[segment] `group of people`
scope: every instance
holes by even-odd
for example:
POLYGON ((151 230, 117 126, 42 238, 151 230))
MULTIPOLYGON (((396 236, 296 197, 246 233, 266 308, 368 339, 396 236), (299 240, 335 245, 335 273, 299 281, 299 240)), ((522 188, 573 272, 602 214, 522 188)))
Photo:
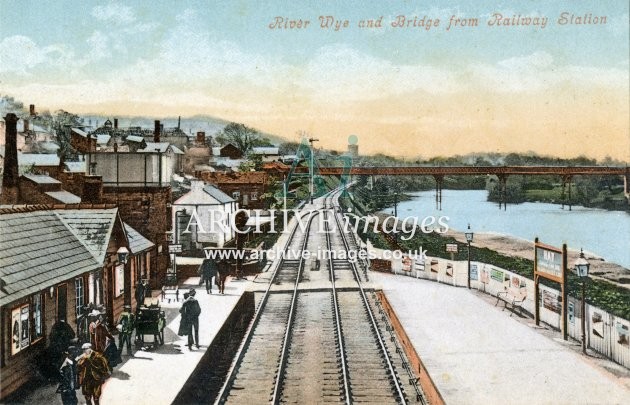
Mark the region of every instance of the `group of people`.
POLYGON ((198 271, 200 278, 200 286, 205 283, 205 287, 208 294, 212 294, 212 279, 214 278, 220 294, 224 294, 225 283, 231 269, 231 264, 226 260, 222 259, 215 262, 215 260, 211 258, 207 258, 202 261, 198 271))
POLYGON ((74 335, 65 322, 60 321, 58 325, 53 325, 55 339, 51 339, 51 347, 55 350, 60 350, 63 355, 63 359, 59 368, 59 378, 60 382, 57 391, 60 395, 64 405, 74 405, 78 403, 75 391, 80 387, 87 404, 99 404, 102 384, 108 379, 115 365, 122 361, 120 357, 124 344, 127 343, 128 355, 131 351, 130 338, 133 325, 133 316, 130 305, 125 305, 123 312, 119 318, 119 341, 120 351, 116 345, 114 338, 107 327, 102 313, 95 309, 88 315, 93 319, 89 326, 89 335, 90 341, 85 343, 81 346, 82 354, 75 358, 75 346, 69 345, 74 335))

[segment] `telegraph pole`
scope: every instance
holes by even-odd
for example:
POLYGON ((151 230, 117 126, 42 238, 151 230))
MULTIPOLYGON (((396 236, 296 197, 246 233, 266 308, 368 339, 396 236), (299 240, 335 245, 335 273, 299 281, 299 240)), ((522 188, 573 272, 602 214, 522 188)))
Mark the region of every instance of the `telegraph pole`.
POLYGON ((313 138, 309 138, 308 140, 310 144, 311 159, 310 176, 310 201, 311 205, 313 203, 314 185, 314 154, 313 143, 317 141, 319 141, 319 139, 313 138))

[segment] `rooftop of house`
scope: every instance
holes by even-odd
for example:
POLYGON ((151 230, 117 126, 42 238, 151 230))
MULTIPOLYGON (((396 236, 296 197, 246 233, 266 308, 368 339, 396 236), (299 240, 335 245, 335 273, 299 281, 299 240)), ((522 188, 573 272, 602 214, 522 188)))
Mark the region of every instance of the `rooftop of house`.
POLYGON ((47 175, 31 174, 24 174, 23 176, 37 184, 61 184, 61 182, 47 175))
POLYGON ((124 222, 124 227, 129 243, 129 249, 132 254, 136 254, 154 247, 155 245, 154 243, 144 237, 144 236, 129 225, 124 222))
POLYGON ((68 226, 53 210, 41 210, 0 214, 0 248, 0 305, 4 305, 52 286, 60 282, 98 268, 102 265, 68 226))
POLYGON ((99 263, 103 263, 115 223, 118 217, 118 212, 115 207, 110 209, 78 209, 56 210, 55 213, 66 225, 73 233, 88 249, 99 263))
POLYGON ((214 184, 265 184, 267 179, 267 173, 262 171, 255 172, 230 172, 226 173, 220 172, 204 172, 204 180, 214 184))
POLYGON ((191 181, 191 190, 187 193, 175 201, 172 205, 210 205, 229 204, 235 202, 235 200, 217 188, 211 185, 206 185, 201 181, 191 181))
POLYGON ((45 192, 45 194, 53 198, 59 202, 65 204, 77 204, 81 203, 81 198, 65 190, 59 191, 53 191, 45 192))

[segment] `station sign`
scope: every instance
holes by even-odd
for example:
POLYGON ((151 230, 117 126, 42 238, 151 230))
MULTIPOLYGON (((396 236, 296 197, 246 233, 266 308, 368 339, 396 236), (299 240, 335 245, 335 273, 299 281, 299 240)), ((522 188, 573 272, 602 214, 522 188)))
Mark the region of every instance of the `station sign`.
POLYGON ((458 253, 458 245, 456 244, 446 244, 446 252, 458 253))
POLYGON ((168 247, 168 252, 171 253, 181 253, 182 251, 182 244, 169 244, 168 247))

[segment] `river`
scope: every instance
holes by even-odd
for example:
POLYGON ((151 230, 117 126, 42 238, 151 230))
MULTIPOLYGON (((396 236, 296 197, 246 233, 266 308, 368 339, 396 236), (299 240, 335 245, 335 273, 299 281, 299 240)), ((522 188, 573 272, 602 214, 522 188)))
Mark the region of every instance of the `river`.
MULTIPOLYGON (((630 214, 618 211, 612 211, 574 206, 570 212, 566 206, 563 210, 560 205, 541 203, 508 204, 506 211, 498 209, 498 203, 487 202, 487 192, 483 190, 443 190, 442 211, 435 210, 435 193, 431 191, 413 193, 413 200, 398 203, 398 217, 415 216, 421 218, 432 215, 449 217, 448 224, 451 229, 464 231, 469 223, 473 232, 498 233, 532 241, 537 237, 544 243, 559 247, 566 242, 569 249, 584 250, 630 269, 630 214)), ((384 211, 391 213, 393 209, 384 211)))

